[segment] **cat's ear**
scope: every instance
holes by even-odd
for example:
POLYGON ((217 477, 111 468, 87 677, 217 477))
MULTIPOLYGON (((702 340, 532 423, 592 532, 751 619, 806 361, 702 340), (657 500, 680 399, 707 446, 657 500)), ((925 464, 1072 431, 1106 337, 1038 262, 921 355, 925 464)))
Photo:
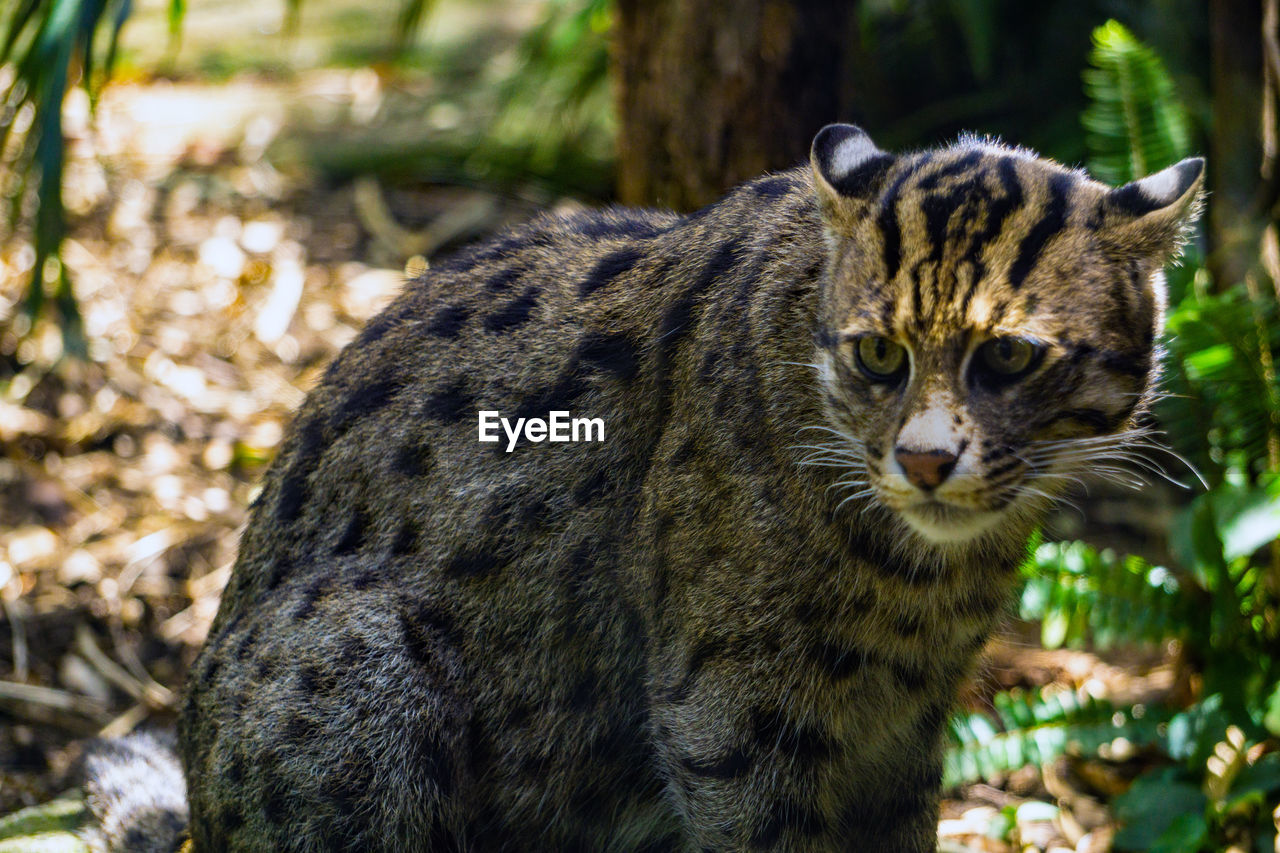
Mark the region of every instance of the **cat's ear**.
POLYGON ((845 124, 834 124, 824 127, 815 137, 811 149, 810 159, 819 196, 825 210, 829 211, 843 199, 858 199, 868 197, 878 189, 882 179, 895 160, 894 156, 880 150, 865 132, 856 126, 845 124))
POLYGON ((1205 168, 1204 158, 1189 158, 1153 174, 1111 190, 1105 196, 1103 202, 1104 220, 1111 243, 1127 254, 1163 259, 1175 253, 1185 239, 1187 228, 1199 213, 1205 168))

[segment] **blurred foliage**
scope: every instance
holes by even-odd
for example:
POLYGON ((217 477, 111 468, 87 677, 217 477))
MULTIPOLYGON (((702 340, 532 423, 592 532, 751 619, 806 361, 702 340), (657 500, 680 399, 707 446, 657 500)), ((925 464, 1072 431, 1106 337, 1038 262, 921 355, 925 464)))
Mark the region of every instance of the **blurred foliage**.
POLYGON ((915 146, 948 140, 969 129, 1015 141, 1066 163, 1080 163, 1091 153, 1078 118, 1089 103, 1079 81, 1097 22, 1117 17, 1131 24, 1171 66, 1173 79, 1196 126, 1208 123, 1207 85, 1209 58, 1207 5, 1197 0, 1083 0, 1071 3, 1027 3, 1016 0, 865 0, 859 6, 859 31, 851 44, 848 88, 853 119, 875 129, 877 141, 888 148, 915 146))
MULTIPOLYGON (((437 0, 406 0, 397 19, 394 31, 393 56, 403 56, 410 46, 412 40, 419 30, 425 17, 427 17, 436 4, 437 0)), ((287 0, 289 12, 289 23, 286 28, 287 32, 296 31, 302 0, 287 0)))
POLYGON ((953 715, 949 724, 952 747, 945 756, 944 785, 950 787, 965 782, 993 778, 1029 764, 1044 764, 1065 753, 1093 754, 1122 736, 1134 744, 1148 744, 1156 741, 1165 718, 1132 709, 1118 709, 1108 702, 1084 692, 1066 691, 1051 692, 1012 690, 995 695, 995 718, 981 712, 964 712, 953 715))
POLYGON ((500 87, 502 111, 490 134, 495 137, 517 136, 526 139, 528 163, 535 173, 541 172, 559 156, 558 148, 582 147, 588 137, 608 155, 614 130, 609 79, 609 54, 608 35, 612 22, 611 0, 551 0, 546 17, 524 38, 518 50, 517 69, 500 87))
MULTIPOLYGON (((1258 850, 1274 850, 1276 830, 1271 814, 1280 802, 1280 618, 1280 441, 1280 389, 1271 365, 1277 330, 1275 293, 1243 282, 1215 292, 1194 242, 1177 273, 1165 338, 1169 394, 1156 409, 1172 443, 1206 475, 1209 488, 1188 503, 1170 533, 1176 565, 1168 569, 1075 542, 1035 545, 1025 567, 1020 616, 1041 621, 1044 647, 1180 642, 1183 666, 1200 686, 1190 708, 1113 708, 1089 698, 1011 694, 995 696, 996 719, 981 713, 955 717, 946 776, 951 783, 980 778, 1066 753, 1097 754, 1117 739, 1159 747, 1173 763, 1148 770, 1114 804, 1123 827, 1115 839, 1118 849, 1196 853, 1251 839, 1258 850)), ((1191 153, 1174 86, 1156 54, 1112 20, 1095 31, 1095 47, 1084 83, 1092 101, 1082 116, 1094 149, 1089 168, 1117 183, 1133 180, 1191 153)))
POLYGON ((1159 406, 1160 419, 1170 426, 1170 440, 1214 485, 1229 480, 1240 484, 1251 482, 1264 473, 1280 410, 1275 379, 1265 367, 1280 340, 1275 298, 1252 297, 1243 282, 1215 294, 1211 277, 1203 266, 1182 269, 1190 285, 1168 315, 1168 346, 1170 354, 1165 382, 1168 394, 1159 406))
POLYGON ((1088 641, 1095 649, 1106 649, 1125 643, 1157 644, 1166 639, 1183 639, 1191 630, 1199 602, 1189 597, 1174 574, 1132 555, 1120 558, 1108 550, 1100 553, 1081 542, 1039 544, 1024 567, 1026 577, 1020 603, 1020 618, 1040 621, 1044 648, 1081 647, 1088 641))
MULTIPOLYGON (((493 93, 489 121, 471 122, 451 133, 432 133, 414 125, 412 132, 386 133, 385 122, 374 121, 368 133, 337 139, 317 136, 307 150, 313 164, 335 179, 373 173, 392 179, 486 184, 506 189, 531 184, 548 188, 550 197, 566 192, 591 198, 606 198, 612 183, 613 124, 608 76, 611 5, 607 0, 549 0, 540 21, 523 36, 507 73, 485 84, 493 93)), ((10 202, 9 230, 28 224, 36 254, 33 276, 20 309, 28 330, 52 296, 69 354, 86 355, 81 321, 60 251, 67 224, 61 195, 65 147, 61 106, 69 85, 80 82, 94 101, 118 60, 121 30, 133 10, 132 0, 21 0, 10 16, 0 56, 0 67, 12 61, 12 74, 0 77, 0 161, 14 176, 1 188, 10 202), (15 150, 5 152, 12 135, 15 150)), ((383 54, 347 57, 363 64, 390 59, 408 69, 424 60, 412 50, 412 40, 438 0, 404 0, 383 54)), ((187 8, 184 0, 170 0, 167 10, 170 44, 164 66, 173 65, 187 8)), ((285 33, 298 30, 303 0, 284 0, 285 33)), ((440 73, 455 73, 441 64, 462 58, 454 55, 428 63, 440 73)), ((403 114, 383 118, 403 123, 403 114)))
POLYGON ((1113 20, 1096 29, 1089 61, 1093 67, 1084 73, 1085 90, 1091 100, 1082 117, 1091 154, 1090 171, 1098 179, 1117 185, 1157 171, 1176 162, 1182 153, 1191 150, 1186 119, 1163 63, 1153 50, 1141 43, 1122 25, 1113 20))
POLYGON ((61 192, 65 149, 62 128, 62 105, 71 75, 78 72, 81 81, 92 94, 110 73, 117 51, 118 37, 132 5, 129 0, 22 0, 12 14, 0 51, 0 67, 13 62, 11 82, 0 91, 0 163, 19 115, 32 122, 28 131, 18 142, 16 174, 22 176, 11 194, 10 231, 16 226, 26 194, 26 180, 33 175, 38 182, 34 197, 33 229, 35 256, 32 281, 21 309, 29 324, 41 312, 48 285, 59 311, 68 351, 84 356, 86 349, 80 314, 71 290, 71 281, 59 255, 66 224, 61 192), (95 73, 95 39, 103 30, 108 34, 101 73, 95 73))
POLYGON ((376 174, 390 181, 480 184, 506 191, 530 191, 546 200, 565 194, 593 200, 607 199, 612 191, 615 124, 610 90, 608 35, 612 20, 610 0, 548 0, 540 20, 520 39, 508 64, 488 85, 488 92, 467 101, 468 120, 446 134, 423 126, 416 120, 388 111, 365 130, 336 140, 330 133, 314 134, 306 143, 308 160, 329 176, 339 180, 362 174, 376 174))
POLYGON ((76 833, 84 823, 88 811, 81 796, 67 796, 39 805, 27 808, 0 818, 0 853, 88 853, 88 847, 76 833))

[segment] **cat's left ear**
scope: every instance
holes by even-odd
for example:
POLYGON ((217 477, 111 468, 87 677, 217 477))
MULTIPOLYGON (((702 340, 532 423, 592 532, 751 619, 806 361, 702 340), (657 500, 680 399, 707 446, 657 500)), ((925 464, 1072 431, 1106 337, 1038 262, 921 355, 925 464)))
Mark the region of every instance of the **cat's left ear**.
POLYGON ((825 127, 816 135, 811 147, 810 161, 823 210, 829 216, 843 201, 868 198, 878 190, 885 174, 895 161, 895 157, 879 149, 862 129, 850 124, 833 124, 825 127))
POLYGON ((1110 237, 1117 247, 1141 256, 1164 259, 1174 254, 1185 240, 1187 227, 1198 216, 1205 169, 1204 158, 1187 158, 1163 170, 1109 191, 1103 199, 1104 220, 1110 237))

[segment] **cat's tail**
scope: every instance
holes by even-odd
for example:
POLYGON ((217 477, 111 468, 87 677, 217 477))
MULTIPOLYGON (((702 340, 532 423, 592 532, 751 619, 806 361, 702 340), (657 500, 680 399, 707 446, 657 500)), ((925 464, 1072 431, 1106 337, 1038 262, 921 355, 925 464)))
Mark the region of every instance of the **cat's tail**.
POLYGON ((83 832, 83 838, 94 853, 175 853, 188 849, 186 786, 172 736, 149 732, 139 732, 122 738, 98 741, 89 748, 84 760, 85 793, 93 820, 83 832))

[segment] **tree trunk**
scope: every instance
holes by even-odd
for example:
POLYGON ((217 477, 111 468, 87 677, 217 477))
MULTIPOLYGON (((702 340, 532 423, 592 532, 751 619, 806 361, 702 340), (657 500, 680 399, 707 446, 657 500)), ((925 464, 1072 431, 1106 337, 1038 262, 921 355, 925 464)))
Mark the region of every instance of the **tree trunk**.
POLYGON ((824 125, 840 118, 843 51, 856 3, 833 3, 826 0, 746 0, 735 4, 715 0, 618 0, 615 58, 618 75, 619 151, 619 195, 622 202, 690 210, 712 202, 731 186, 767 171, 790 167, 805 159, 813 136, 824 125))

